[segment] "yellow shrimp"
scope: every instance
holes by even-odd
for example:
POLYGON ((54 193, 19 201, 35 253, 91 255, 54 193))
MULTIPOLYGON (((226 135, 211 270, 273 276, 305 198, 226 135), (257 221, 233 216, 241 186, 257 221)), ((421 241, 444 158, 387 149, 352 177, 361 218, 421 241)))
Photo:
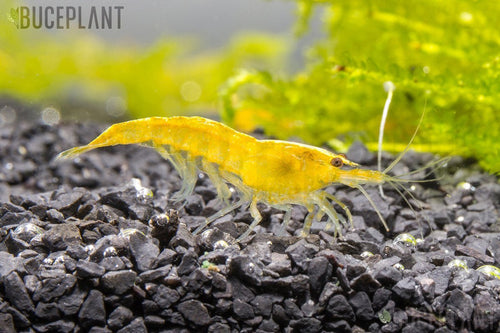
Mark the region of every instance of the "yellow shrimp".
POLYGON ((340 205, 352 226, 352 217, 348 208, 334 196, 323 189, 331 184, 340 183, 360 190, 375 210, 384 226, 388 230, 386 222, 370 197, 361 185, 399 182, 406 181, 386 175, 388 171, 398 162, 402 155, 398 158, 383 172, 359 168, 358 164, 348 160, 343 154, 336 154, 321 148, 298 143, 275 140, 259 140, 235 130, 221 123, 200 117, 154 117, 124 122, 112 125, 88 145, 73 148, 58 154, 58 159, 71 158, 85 152, 96 148, 121 144, 144 144, 154 148, 175 167, 183 180, 183 186, 175 196, 175 200, 183 200, 193 192, 199 170, 207 174, 214 185, 220 199, 227 203, 227 207, 210 217, 194 233, 198 233, 212 222, 245 204, 250 203, 250 211, 253 221, 247 230, 239 237, 238 241, 246 237, 262 219, 256 204, 260 202, 284 211, 282 231, 290 220, 292 204, 301 205, 307 208, 308 213, 305 219, 302 234, 307 235, 314 218, 321 219, 325 214, 328 218, 328 227, 335 226, 335 236, 341 233, 341 223, 346 224, 346 220, 336 212, 329 200, 340 205), (240 195, 239 201, 228 204, 231 193, 228 187, 228 183, 233 185, 240 195))

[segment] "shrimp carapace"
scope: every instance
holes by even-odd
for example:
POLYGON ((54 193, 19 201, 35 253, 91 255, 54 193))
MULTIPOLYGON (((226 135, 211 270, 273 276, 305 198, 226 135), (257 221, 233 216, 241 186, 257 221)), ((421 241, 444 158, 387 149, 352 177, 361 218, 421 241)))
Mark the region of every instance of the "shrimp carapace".
POLYGON ((206 173, 216 188, 219 199, 226 203, 226 207, 207 219, 195 232, 198 233, 213 221, 246 204, 250 204, 250 212, 254 220, 246 231, 237 240, 245 238, 262 219, 256 204, 261 202, 284 211, 283 230, 290 221, 292 205, 300 205, 306 207, 308 212, 304 222, 303 235, 308 233, 314 218, 318 220, 326 214, 328 221, 327 228, 335 226, 335 235, 341 234, 341 224, 347 224, 346 219, 333 208, 332 201, 340 206, 352 225, 352 218, 349 209, 333 195, 324 190, 329 184, 340 183, 360 190, 374 208, 387 230, 387 224, 371 198, 361 185, 404 181, 386 175, 386 173, 373 170, 361 169, 358 164, 347 159, 345 155, 334 153, 324 149, 304 144, 277 140, 260 140, 232 129, 224 124, 200 117, 154 117, 119 123, 111 126, 86 146, 72 148, 59 154, 57 159, 70 158, 96 148, 124 144, 144 144, 153 148, 173 165, 183 180, 182 188, 172 197, 178 201, 185 200, 193 191, 199 171, 206 173), (231 192, 227 184, 232 185, 239 194, 239 199, 230 203, 231 192))

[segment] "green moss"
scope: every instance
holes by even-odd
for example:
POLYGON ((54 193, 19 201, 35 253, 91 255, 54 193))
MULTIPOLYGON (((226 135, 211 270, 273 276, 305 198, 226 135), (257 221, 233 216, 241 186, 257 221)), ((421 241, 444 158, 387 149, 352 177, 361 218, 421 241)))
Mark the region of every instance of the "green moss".
POLYGON ((416 139, 416 146, 426 151, 473 156, 486 168, 494 172, 500 172, 500 121, 498 100, 500 96, 500 58, 498 54, 500 39, 496 22, 500 12, 500 3, 480 1, 456 1, 452 2, 418 1, 304 1, 298 2, 297 32, 304 33, 315 8, 322 9, 325 37, 317 41, 314 47, 307 51, 308 59, 306 68, 293 75, 281 77, 265 72, 251 71, 241 72, 228 81, 221 94, 224 119, 229 123, 253 122, 264 127, 267 133, 285 139, 296 135, 313 144, 321 144, 338 137, 350 140, 361 138, 371 146, 376 138, 385 96, 382 86, 385 81, 395 82, 396 90, 387 123, 385 137, 389 147, 406 146, 426 105, 426 113, 423 126, 416 139))

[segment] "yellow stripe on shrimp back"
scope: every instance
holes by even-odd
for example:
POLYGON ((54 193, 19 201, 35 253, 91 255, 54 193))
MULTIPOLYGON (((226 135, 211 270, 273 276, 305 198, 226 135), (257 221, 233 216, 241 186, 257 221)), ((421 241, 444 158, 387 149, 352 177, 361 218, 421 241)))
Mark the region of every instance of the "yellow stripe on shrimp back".
POLYGON ((59 154, 58 159, 71 158, 95 148, 124 144, 147 144, 154 148, 175 167, 183 180, 182 189, 173 197, 177 200, 184 200, 192 193, 197 179, 198 171, 206 172, 216 188, 219 198, 227 203, 227 207, 207 219, 206 223, 198 228, 195 232, 199 232, 214 220, 244 205, 249 203, 253 221, 248 229, 238 240, 247 236, 262 218, 257 208, 257 203, 261 202, 279 209, 285 212, 282 228, 286 227, 290 219, 292 204, 305 206, 309 212, 304 222, 303 234, 307 234, 315 217, 319 219, 324 215, 328 216, 329 226, 335 226, 335 234, 342 232, 340 222, 346 223, 345 219, 335 211, 330 201, 337 203, 344 211, 349 221, 353 222, 348 207, 323 189, 332 183, 340 183, 357 188, 365 195, 376 211, 385 227, 386 223, 371 199, 360 184, 380 184, 387 181, 401 181, 378 171, 361 169, 358 164, 348 160, 343 154, 337 154, 317 147, 291 142, 275 140, 258 140, 218 122, 200 117, 182 117, 154 117, 119 123, 111 126, 86 146, 72 148, 59 154), (239 200, 230 203, 231 192, 226 184, 232 184, 239 193, 239 200), (342 166, 349 166, 348 170, 342 166))

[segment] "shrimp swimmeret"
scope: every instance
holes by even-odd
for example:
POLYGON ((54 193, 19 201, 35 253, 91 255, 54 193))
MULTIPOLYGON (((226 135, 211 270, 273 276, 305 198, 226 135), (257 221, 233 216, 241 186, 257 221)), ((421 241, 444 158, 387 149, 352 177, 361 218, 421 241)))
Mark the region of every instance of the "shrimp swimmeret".
POLYGON ((381 184, 388 182, 395 187, 397 183, 408 181, 386 175, 400 159, 402 154, 383 172, 359 168, 358 164, 349 160, 342 154, 336 154, 324 149, 299 143, 275 140, 260 140, 239 132, 221 123, 200 117, 178 117, 153 117, 114 124, 87 145, 73 148, 58 154, 58 159, 72 158, 87 151, 97 148, 121 144, 145 144, 152 147, 173 165, 183 180, 182 188, 174 195, 174 200, 183 201, 193 192, 198 175, 198 170, 207 174, 217 190, 218 198, 225 202, 227 206, 209 218, 194 233, 199 232, 215 220, 250 202, 250 211, 253 221, 247 230, 237 240, 245 238, 262 219, 256 204, 260 202, 284 211, 282 230, 287 226, 291 216, 292 204, 304 206, 308 211, 304 224, 302 234, 307 236, 314 218, 320 220, 325 214, 328 218, 327 228, 335 226, 335 236, 341 233, 341 223, 346 224, 346 219, 335 211, 331 202, 338 204, 344 211, 352 226, 352 216, 346 205, 324 190, 330 184, 340 183, 359 190, 367 199, 378 215, 387 231, 387 224, 371 198, 361 185, 366 184, 381 184), (227 184, 231 184, 239 193, 239 199, 230 203, 231 192, 227 184))

